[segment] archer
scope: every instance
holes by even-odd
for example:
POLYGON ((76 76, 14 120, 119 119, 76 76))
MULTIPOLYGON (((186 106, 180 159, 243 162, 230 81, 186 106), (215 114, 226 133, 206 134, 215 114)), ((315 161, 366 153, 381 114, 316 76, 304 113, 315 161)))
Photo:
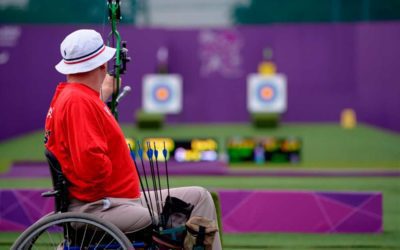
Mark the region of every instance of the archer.
MULTIPOLYGON (((50 105, 45 127, 46 133, 45 146, 60 162, 64 174, 69 183, 68 187, 70 204, 68 210, 77 212, 90 213, 98 216, 114 224, 127 234, 152 231, 156 220, 161 218, 152 218, 149 212, 149 208, 139 187, 140 180, 134 163, 131 157, 122 131, 116 119, 109 108, 104 102, 113 92, 114 77, 107 75, 107 62, 113 58, 117 50, 105 45, 100 34, 93 30, 78 30, 68 35, 61 44, 60 48, 62 59, 56 66, 57 71, 66 76, 66 81, 58 85, 50 105)), ((189 216, 200 216, 216 221, 216 216, 214 204, 210 194, 206 189, 199 187, 183 187, 168 190, 171 196, 175 197, 192 206, 189 216)), ((215 233, 215 238, 212 244, 214 249, 221 249, 219 235, 215 233)), ((166 190, 161 190, 164 201, 168 195, 166 190)), ((154 199, 157 192, 149 191, 148 195, 154 199)))

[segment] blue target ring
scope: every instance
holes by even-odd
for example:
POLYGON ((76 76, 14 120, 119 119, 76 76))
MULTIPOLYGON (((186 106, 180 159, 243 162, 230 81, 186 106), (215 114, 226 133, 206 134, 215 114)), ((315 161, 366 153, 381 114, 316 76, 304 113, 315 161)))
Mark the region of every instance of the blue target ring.
POLYGON ((155 86, 152 91, 152 97, 155 102, 165 104, 172 100, 173 92, 169 85, 167 84, 159 84, 155 86))
POLYGON ((275 85, 267 82, 265 83, 259 83, 256 89, 256 95, 257 99, 259 102, 267 104, 275 102, 275 99, 276 101, 278 95, 278 91, 275 85))

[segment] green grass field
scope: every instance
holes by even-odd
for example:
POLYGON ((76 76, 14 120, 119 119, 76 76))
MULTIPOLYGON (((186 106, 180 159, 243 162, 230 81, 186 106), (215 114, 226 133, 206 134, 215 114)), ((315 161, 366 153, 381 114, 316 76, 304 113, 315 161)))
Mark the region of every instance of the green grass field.
MULTIPOLYGON (((201 185, 210 189, 264 189, 295 190, 348 191, 378 191, 383 193, 384 213, 384 232, 380 234, 224 234, 224 249, 374 249, 400 249, 400 183, 398 177, 316 177, 312 178, 300 177, 253 177, 203 176, 182 176, 170 178, 173 186, 201 185)), ((127 125, 123 127, 126 136, 136 138, 166 136, 178 138, 199 137, 213 137, 220 141, 223 150, 223 142, 227 137, 236 135, 247 136, 297 136, 302 138, 303 142, 302 163, 290 168, 309 169, 336 169, 345 170, 356 169, 361 171, 365 169, 383 169, 400 170, 400 135, 364 125, 360 125, 355 130, 344 130, 335 124, 288 124, 273 130, 258 130, 244 124, 240 125, 222 125, 204 126, 200 125, 184 126, 168 126, 164 129, 158 131, 146 130, 142 131, 127 125)), ((42 133, 38 132, 0 143, 0 171, 6 171, 10 163, 17 160, 43 161, 42 133)), ((21 179, 1 179, 0 184, 0 189, 11 188, 50 188, 51 182, 47 179, 32 179, 28 181, 21 179)), ((0 233, 0 249, 8 249, 18 234, 14 233, 0 233)), ((240 169, 249 168, 248 164, 235 166, 240 169)), ((282 166, 274 165, 273 168, 286 168, 289 166, 282 166)))
MULTIPOLYGON (((301 138, 303 144, 301 164, 295 166, 301 168, 341 168, 345 169, 354 168, 400 168, 400 134, 361 124, 356 128, 351 130, 342 129, 338 124, 331 123, 323 124, 294 124, 290 123, 274 129, 256 129, 248 124, 180 125, 168 125, 160 130, 139 130, 134 126, 122 125, 124 132, 127 138, 141 139, 145 137, 169 137, 178 138, 211 137, 217 139, 220 144, 220 151, 225 152, 224 143, 226 139, 232 136, 296 136, 301 138)), ((6 171, 14 160, 44 161, 43 132, 39 131, 30 134, 0 142, 0 171, 6 171)))

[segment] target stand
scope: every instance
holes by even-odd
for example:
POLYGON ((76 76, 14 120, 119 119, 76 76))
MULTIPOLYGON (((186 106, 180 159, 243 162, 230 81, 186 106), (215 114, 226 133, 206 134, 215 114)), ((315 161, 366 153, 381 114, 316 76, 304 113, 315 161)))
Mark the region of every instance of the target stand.
POLYGON ((280 120, 280 115, 286 111, 287 107, 287 101, 286 78, 283 74, 263 75, 265 74, 250 74, 247 79, 247 108, 250 114, 254 126, 260 128, 269 128, 278 127, 280 120))
POLYGON ((137 110, 135 116, 136 114, 136 123, 138 128, 141 129, 161 129, 163 126, 165 120, 165 116, 163 114, 155 113, 150 113, 146 112, 143 110, 137 110))
POLYGON ((179 114, 182 109, 182 77, 177 74, 149 74, 144 76, 143 80, 142 97, 142 109, 136 112, 137 127, 142 128, 157 129, 162 127, 165 120, 165 115, 170 114, 179 114))

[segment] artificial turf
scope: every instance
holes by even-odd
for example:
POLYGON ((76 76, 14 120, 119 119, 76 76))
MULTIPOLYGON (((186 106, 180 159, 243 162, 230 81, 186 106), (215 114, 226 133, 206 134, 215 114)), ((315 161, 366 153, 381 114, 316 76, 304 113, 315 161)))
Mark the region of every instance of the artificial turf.
MULTIPOLYGON (((343 129, 336 123, 319 124, 290 124, 283 125, 275 129, 257 129, 248 124, 228 124, 200 125, 192 124, 167 125, 161 130, 141 130, 131 125, 122 125, 126 137, 138 140, 148 137, 196 138, 215 138, 219 143, 221 153, 225 153, 225 139, 235 136, 250 137, 279 136, 287 137, 292 136, 301 138, 303 145, 300 164, 293 166, 301 168, 400 168, 400 134, 361 124, 354 129, 349 130, 343 129)), ((7 170, 13 161, 44 161, 43 132, 39 131, 0 142, 0 172, 7 170)), ((235 164, 240 167, 253 166, 255 164, 235 164)))
MULTIPOLYGON (((383 193, 384 213, 384 232, 379 234, 228 234, 224 234, 224 249, 375 249, 400 249, 400 216, 398 212, 400 205, 400 186, 398 177, 319 177, 307 178, 303 177, 291 178, 261 176, 257 177, 199 176, 186 176, 182 177, 171 177, 172 186, 202 185, 210 189, 267 189, 300 190, 347 191, 378 191, 383 193)), ((396 170, 400 169, 400 134, 361 124, 357 128, 350 130, 344 130, 337 124, 286 124, 275 129, 256 129, 247 124, 183 125, 169 125, 160 130, 139 130, 135 126, 127 125, 122 126, 126 137, 137 139, 148 137, 198 138, 211 137, 217 139, 220 144, 220 151, 224 153, 224 141, 231 136, 295 136, 301 138, 303 143, 302 160, 300 165, 290 166, 300 169, 324 169, 331 168, 345 170, 345 169, 386 168, 396 170)), ((0 142, 0 172, 7 170, 13 161, 44 161, 42 138, 42 132, 41 131, 0 142)), ((52 182, 48 179, 0 179, 0 189, 11 188, 50 188, 52 182)), ((8 249, 18 234, 14 233, 0 233, 0 249, 8 249)), ((250 164, 242 164, 234 166, 244 168, 257 166, 250 164)), ((272 167, 288 167, 276 165, 272 167)), ((263 167, 271 168, 270 164, 263 167)))
POLYGON ((161 130, 139 130, 133 126, 124 126, 125 136, 140 139, 146 137, 167 136, 175 138, 181 138, 206 137, 216 138, 219 142, 221 152, 225 152, 225 140, 230 137, 236 136, 249 137, 266 137, 270 136, 283 137, 297 137, 301 139, 303 144, 302 155, 302 162, 298 167, 313 168, 329 167, 340 168, 346 168, 387 167, 400 168, 400 134, 361 124, 354 129, 344 129, 335 123, 328 123, 300 124, 291 123, 285 124, 274 129, 258 129, 248 124, 225 124, 203 125, 180 125, 168 126, 161 130))

